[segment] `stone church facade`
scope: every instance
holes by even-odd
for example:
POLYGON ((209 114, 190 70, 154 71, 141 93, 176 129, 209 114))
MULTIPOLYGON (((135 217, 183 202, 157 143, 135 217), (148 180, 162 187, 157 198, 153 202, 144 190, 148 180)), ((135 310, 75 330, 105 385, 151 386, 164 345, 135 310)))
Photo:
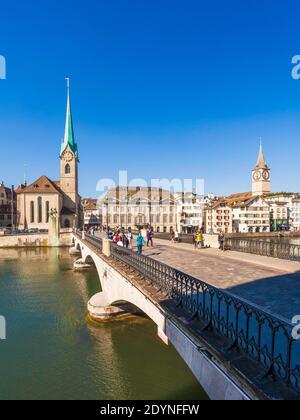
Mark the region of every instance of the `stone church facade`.
POLYGON ((50 218, 54 215, 57 220, 59 230, 68 229, 81 226, 81 198, 78 192, 78 149, 74 134, 70 96, 70 86, 68 80, 67 105, 66 120, 64 140, 60 152, 60 179, 55 181, 50 179, 44 175, 29 185, 21 185, 17 190, 18 228, 26 230, 34 229, 45 230, 49 230, 50 218))

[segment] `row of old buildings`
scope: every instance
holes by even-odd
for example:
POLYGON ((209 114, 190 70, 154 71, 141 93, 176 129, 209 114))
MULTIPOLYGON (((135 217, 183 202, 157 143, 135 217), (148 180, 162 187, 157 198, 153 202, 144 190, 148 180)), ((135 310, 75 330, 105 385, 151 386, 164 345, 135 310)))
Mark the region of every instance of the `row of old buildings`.
POLYGON ((288 192, 274 193, 271 192, 271 171, 265 159, 262 147, 260 145, 259 155, 255 166, 252 171, 252 191, 235 194, 225 197, 220 198, 205 208, 205 227, 207 232, 216 233, 222 232, 227 233, 259 233, 275 231, 290 230, 295 231, 300 230, 300 195, 297 193, 286 193, 288 192))
POLYGON ((168 233, 176 230, 186 233, 191 233, 199 229, 204 224, 204 206, 216 197, 211 195, 207 197, 200 196, 193 192, 189 193, 178 193, 170 192, 161 188, 129 187, 116 187, 108 191, 104 198, 99 200, 89 199, 83 201, 84 217, 85 226, 101 225, 105 227, 108 226, 113 229, 118 228, 135 229, 151 227, 156 233, 168 233))
POLYGON ((259 233, 283 230, 300 230, 300 195, 296 193, 271 193, 271 171, 265 159, 262 146, 260 146, 258 158, 255 166, 252 171, 252 191, 239 193, 224 197, 217 197, 213 195, 201 196, 192 192, 186 193, 171 193, 163 189, 134 187, 130 188, 114 188, 108 191, 104 198, 99 200, 89 199, 83 201, 84 217, 84 223, 86 227, 96 225, 114 228, 128 228, 137 229, 143 227, 152 227, 155 232, 165 233, 174 230, 184 233, 192 233, 202 228, 208 233, 259 233))

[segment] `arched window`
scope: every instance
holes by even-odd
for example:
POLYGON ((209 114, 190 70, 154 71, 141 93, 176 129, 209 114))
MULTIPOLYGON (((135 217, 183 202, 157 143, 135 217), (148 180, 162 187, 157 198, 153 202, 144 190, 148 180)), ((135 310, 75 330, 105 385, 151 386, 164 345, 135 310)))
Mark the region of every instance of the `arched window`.
POLYGON ((71 168, 69 164, 68 163, 65 167, 65 174, 71 174, 71 168))
POLYGON ((65 219, 64 224, 64 228, 70 228, 71 224, 70 226, 70 220, 69 219, 65 219))
POLYGON ((38 223, 42 223, 42 198, 40 197, 38 197, 38 223))
POLYGON ((46 207, 45 212, 46 218, 45 216, 46 223, 49 223, 49 217, 50 205, 49 201, 46 202, 46 207))
POLYGON ((35 221, 34 203, 32 200, 30 203, 30 219, 31 223, 34 223, 35 221))

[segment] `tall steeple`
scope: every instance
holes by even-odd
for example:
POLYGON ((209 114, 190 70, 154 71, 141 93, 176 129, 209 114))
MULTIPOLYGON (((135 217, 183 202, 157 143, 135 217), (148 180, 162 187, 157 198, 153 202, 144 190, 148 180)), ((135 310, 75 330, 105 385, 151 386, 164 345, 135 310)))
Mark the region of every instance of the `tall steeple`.
POLYGON ((262 142, 261 140, 260 145, 259 153, 257 161, 255 168, 256 169, 266 169, 268 170, 269 168, 267 164, 265 159, 263 149, 262 142))
POLYGON ((67 150, 68 146, 75 156, 76 157, 78 157, 78 152, 77 143, 75 139, 74 132, 72 114, 71 108, 70 91, 70 79, 66 77, 67 83, 67 105, 66 118, 65 129, 64 140, 61 147, 61 152, 60 157, 62 157, 63 153, 67 150))
POLYGON ((268 194, 270 194, 271 190, 271 184, 270 169, 265 159, 262 145, 261 141, 257 162, 252 172, 252 192, 254 196, 262 196, 268 194))
MULTIPOLYGON (((77 143, 75 139, 73 125, 70 96, 70 81, 67 77, 67 104, 66 119, 64 140, 61 147, 60 160, 60 189, 64 192, 63 212, 61 222, 63 227, 68 227, 73 226, 74 221, 79 214, 80 198, 78 192, 78 152, 77 143)), ((77 221, 78 223, 78 216, 77 221)))

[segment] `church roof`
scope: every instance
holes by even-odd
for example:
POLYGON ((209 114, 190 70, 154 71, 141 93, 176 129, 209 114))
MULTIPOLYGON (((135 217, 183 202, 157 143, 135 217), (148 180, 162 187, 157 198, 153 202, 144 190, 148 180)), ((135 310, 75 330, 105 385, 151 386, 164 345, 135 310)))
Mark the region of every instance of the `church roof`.
POLYGON ((269 168, 267 164, 264 156, 262 144, 260 144, 260 148, 258 157, 256 165, 254 169, 264 169, 269 170, 269 168))
POLYGON ((240 201, 241 200, 245 200, 249 199, 253 196, 252 192, 241 192, 243 193, 239 193, 231 195, 226 198, 229 200, 236 200, 240 201))
POLYGON ((82 201, 82 205, 84 210, 97 210, 97 204, 98 200, 96 199, 83 199, 82 201))
POLYGON ((65 129, 64 140, 61 147, 61 153, 60 155, 61 157, 68 147, 69 147, 76 157, 78 156, 78 150, 77 143, 74 134, 74 132, 72 114, 71 108, 70 93, 70 82, 68 78, 67 80, 67 103, 66 120, 65 129))
POLYGON ((246 207, 259 198, 261 198, 259 195, 255 196, 250 192, 245 192, 243 193, 239 193, 231 195, 227 197, 221 198, 214 204, 213 208, 217 208, 221 205, 225 205, 229 207, 246 207))
POLYGON ((58 186, 46 176, 41 176, 41 177, 27 187, 26 188, 23 184, 18 188, 16 192, 19 194, 22 193, 49 193, 47 194, 56 193, 62 193, 58 186))
POLYGON ((74 215, 75 213, 76 212, 66 207, 63 207, 61 211, 61 215, 66 215, 64 216, 69 215, 74 215))

